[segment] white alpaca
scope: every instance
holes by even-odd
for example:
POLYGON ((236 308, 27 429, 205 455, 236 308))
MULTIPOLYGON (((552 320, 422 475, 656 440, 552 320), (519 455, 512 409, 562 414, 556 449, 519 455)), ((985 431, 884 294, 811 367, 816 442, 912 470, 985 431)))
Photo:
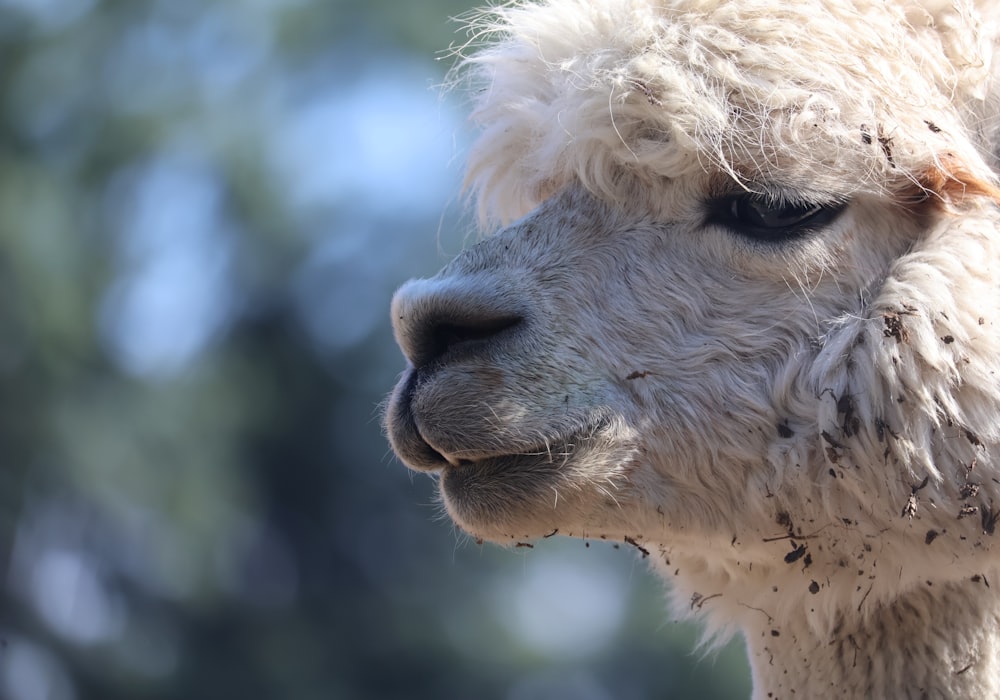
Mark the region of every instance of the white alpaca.
POLYGON ((843 0, 549 0, 496 8, 473 22, 472 32, 485 43, 463 62, 476 93, 475 117, 483 129, 467 171, 485 226, 504 225, 432 278, 404 284, 392 304, 395 333, 410 362, 388 406, 387 427, 394 449, 411 468, 438 473, 444 502, 454 521, 477 538, 510 543, 552 534, 625 540, 651 554, 680 614, 702 616, 713 635, 745 634, 758 697, 1000 697, 1000 523, 1000 192, 994 171, 1000 2, 843 0))

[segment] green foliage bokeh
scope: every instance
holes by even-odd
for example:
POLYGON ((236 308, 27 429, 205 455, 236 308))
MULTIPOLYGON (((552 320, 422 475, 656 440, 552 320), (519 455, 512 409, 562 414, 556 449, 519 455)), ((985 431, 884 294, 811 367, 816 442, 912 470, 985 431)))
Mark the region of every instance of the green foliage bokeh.
POLYGON ((0 564, 0 696, 11 700, 263 698, 592 698, 741 697, 750 692, 740 647, 705 657, 695 650, 695 628, 670 622, 659 586, 633 550, 567 540, 516 552, 476 546, 440 516, 431 479, 411 475, 391 457, 381 432, 378 406, 404 363, 391 338, 387 310, 393 289, 407 277, 430 274, 461 247, 470 226, 458 194, 465 125, 459 107, 435 91, 449 65, 442 52, 456 39, 454 17, 471 6, 458 0, 332 0, 0 0, 0 564))

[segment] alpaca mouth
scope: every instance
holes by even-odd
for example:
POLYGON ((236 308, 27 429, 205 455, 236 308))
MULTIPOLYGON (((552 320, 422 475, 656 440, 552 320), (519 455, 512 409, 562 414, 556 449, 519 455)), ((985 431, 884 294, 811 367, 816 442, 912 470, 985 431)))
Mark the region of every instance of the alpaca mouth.
MULTIPOLYGON (((533 444, 512 446, 508 449, 468 445, 464 447, 453 445, 446 449, 441 446, 441 441, 427 427, 427 417, 419 417, 414 409, 414 398, 418 385, 418 372, 411 370, 401 380, 391 399, 386 418, 387 432, 396 452, 407 466, 418 471, 443 472, 470 470, 484 476, 490 473, 509 472, 517 473, 525 470, 556 471, 564 469, 579 453, 580 447, 592 443, 607 427, 608 421, 597 419, 552 432, 551 436, 533 444)), ((532 430, 534 435, 543 434, 549 431, 532 430)), ((454 436, 448 436, 448 442, 455 442, 454 436)))
POLYGON ((607 529, 630 497, 629 476, 637 454, 635 445, 620 440, 613 421, 602 421, 571 433, 572 437, 555 440, 537 449, 484 456, 454 465, 448 464, 439 470, 439 487, 443 503, 452 519, 463 529, 478 538, 499 542, 550 536, 555 533, 607 529))
POLYGON ((562 441, 557 449, 547 446, 541 446, 535 449, 513 452, 499 452, 487 454, 477 454, 472 457, 442 457, 447 463, 442 469, 446 471, 475 468, 483 473, 494 471, 507 471, 509 467, 521 468, 544 465, 557 470, 566 466, 571 460, 576 450, 576 442, 571 439, 566 441, 562 441))
POLYGON ((600 513, 619 512, 637 456, 638 440, 619 415, 607 407, 595 406, 577 410, 559 420, 519 424, 515 431, 510 424, 503 432, 475 428, 478 421, 454 405, 433 404, 429 410, 421 402, 421 374, 412 368, 400 380, 389 403, 385 421, 390 441, 397 455, 411 469, 437 474, 441 500, 451 518, 463 529, 478 538, 506 542, 512 537, 531 538, 562 529, 591 529, 608 526, 600 513))

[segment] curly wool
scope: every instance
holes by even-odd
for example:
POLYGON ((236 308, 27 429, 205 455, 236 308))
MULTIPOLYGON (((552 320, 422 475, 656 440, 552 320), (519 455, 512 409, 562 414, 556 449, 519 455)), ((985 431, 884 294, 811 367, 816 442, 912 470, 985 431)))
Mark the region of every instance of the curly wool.
POLYGON ((998 28, 994 3, 899 3, 810 0, 776 5, 766 0, 727 3, 638 0, 548 0, 542 8, 517 2, 471 17, 468 32, 482 48, 462 61, 454 80, 469 81, 479 94, 473 117, 483 131, 469 157, 467 183, 478 201, 482 220, 493 224, 514 221, 575 180, 606 200, 638 206, 636 195, 650 191, 658 180, 710 169, 722 169, 750 189, 760 182, 795 186, 805 197, 835 199, 866 192, 880 193, 921 182, 928 168, 947 152, 978 178, 994 179, 986 164, 997 129, 994 46, 998 28), (973 145, 950 137, 975 132, 981 140, 973 145))

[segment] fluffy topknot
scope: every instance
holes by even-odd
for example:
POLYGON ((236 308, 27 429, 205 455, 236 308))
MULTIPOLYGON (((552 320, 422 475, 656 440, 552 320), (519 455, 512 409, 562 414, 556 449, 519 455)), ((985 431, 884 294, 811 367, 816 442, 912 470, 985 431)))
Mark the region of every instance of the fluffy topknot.
POLYGON ((998 32, 999 3, 808 0, 777 5, 769 0, 746 0, 736 3, 701 0, 546 0, 542 3, 515 2, 474 15, 468 22, 471 49, 456 70, 456 80, 470 82, 477 94, 473 117, 482 130, 469 158, 467 178, 485 225, 508 222, 523 215, 575 180, 603 199, 634 207, 655 202, 656 183, 698 171, 721 171, 746 186, 791 186, 807 197, 837 199, 861 192, 886 193, 923 180, 945 158, 978 181, 992 182, 991 164, 997 118, 983 119, 995 111, 994 40, 998 32), (981 138, 974 148, 950 135, 971 132, 981 138))

